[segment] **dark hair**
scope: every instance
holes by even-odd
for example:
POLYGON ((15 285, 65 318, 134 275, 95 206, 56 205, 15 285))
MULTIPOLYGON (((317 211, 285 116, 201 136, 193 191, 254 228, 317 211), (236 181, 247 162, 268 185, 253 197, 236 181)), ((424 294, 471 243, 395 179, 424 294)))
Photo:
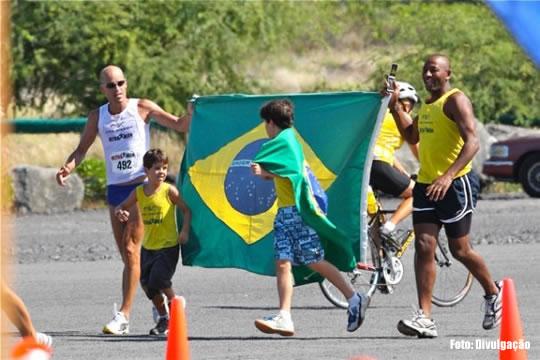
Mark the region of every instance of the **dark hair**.
POLYGON ((168 158, 166 154, 160 149, 150 149, 144 154, 143 159, 143 165, 146 169, 150 169, 153 165, 157 163, 168 164, 168 158))
POLYGON ((279 128, 284 129, 292 127, 294 122, 294 106, 292 102, 287 99, 278 99, 266 103, 261 107, 260 112, 260 116, 264 121, 269 122, 270 120, 276 124, 279 128))

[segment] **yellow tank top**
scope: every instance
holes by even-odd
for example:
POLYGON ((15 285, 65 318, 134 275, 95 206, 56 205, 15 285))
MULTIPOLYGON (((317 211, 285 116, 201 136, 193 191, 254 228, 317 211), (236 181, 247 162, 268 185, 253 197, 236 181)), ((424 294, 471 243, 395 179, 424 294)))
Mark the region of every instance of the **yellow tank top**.
MULTIPOLYGON (((418 115, 419 145, 419 158, 420 168, 417 181, 420 183, 431 184, 434 180, 440 176, 454 163, 462 149, 464 142, 460 134, 457 124, 444 114, 443 107, 448 97, 460 91, 459 89, 453 89, 431 104, 423 104, 420 109, 418 115)), ((469 162, 461 171, 456 174, 455 178, 465 175, 471 170, 472 162, 469 162)))
POLYGON ((402 146, 404 141, 390 112, 387 111, 382 123, 374 148, 374 159, 386 162, 393 166, 394 160, 395 151, 402 146))
POLYGON ((295 204, 294 194, 291 182, 288 178, 285 178, 276 176, 272 179, 274 179, 275 188, 277 200, 277 204, 279 208, 285 207, 294 206, 295 204))
POLYGON ((170 200, 168 194, 170 185, 166 183, 162 183, 155 193, 149 196, 144 195, 143 185, 136 187, 136 195, 139 207, 142 217, 144 225, 144 236, 142 245, 145 249, 154 250, 172 247, 178 244, 177 235, 177 230, 175 212, 175 206, 170 200))

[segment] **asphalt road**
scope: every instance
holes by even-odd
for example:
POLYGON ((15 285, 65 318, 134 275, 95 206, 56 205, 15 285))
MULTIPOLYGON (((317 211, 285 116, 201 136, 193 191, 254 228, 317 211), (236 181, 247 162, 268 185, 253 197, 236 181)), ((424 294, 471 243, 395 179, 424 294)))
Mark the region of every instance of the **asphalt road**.
MULTIPOLYGON (((354 333, 346 332, 346 311, 332 307, 322 295, 317 285, 308 285, 295 289, 293 316, 297 334, 291 338, 262 334, 252 325, 255 318, 273 313, 277 305, 277 297, 273 278, 255 275, 240 270, 179 267, 173 282, 175 289, 186 298, 189 338, 192 359, 350 359, 364 354, 376 359, 417 359, 421 356, 426 359, 495 359, 498 355, 496 350, 476 349, 476 342, 497 340, 499 330, 485 331, 481 328, 482 315, 482 291, 477 283, 463 302, 452 308, 434 308, 433 316, 438 325, 439 338, 426 340, 404 337, 397 332, 396 325, 401 318, 409 318, 416 301, 410 250, 403 260, 406 267, 405 277, 392 295, 375 294, 364 325, 354 333), (472 350, 456 350, 456 344, 470 342, 474 345, 472 350)), ((138 292, 131 321, 131 335, 118 337, 100 334, 101 327, 112 317, 112 304, 119 301, 121 264, 116 255, 105 211, 75 213, 68 216, 25 216, 14 220, 14 253, 23 255, 13 269, 14 286, 27 303, 37 328, 52 335, 55 342, 55 359, 164 359, 166 342, 146 335, 152 324, 150 303, 138 292), (50 257, 50 253, 58 254, 57 258, 50 257)), ((476 247, 486 259, 495 278, 511 277, 515 282, 525 339, 530 342, 529 359, 540 359, 540 315, 535 305, 540 294, 539 269, 540 244, 534 242, 538 236, 540 201, 527 199, 481 201, 476 223, 481 227, 475 229, 479 243, 476 247)))

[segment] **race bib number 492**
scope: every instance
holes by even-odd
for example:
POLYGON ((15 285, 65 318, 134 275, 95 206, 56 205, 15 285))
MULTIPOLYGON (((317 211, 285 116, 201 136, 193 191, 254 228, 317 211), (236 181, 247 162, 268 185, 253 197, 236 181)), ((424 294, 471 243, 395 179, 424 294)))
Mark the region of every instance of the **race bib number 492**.
POLYGON ((127 174, 132 172, 138 168, 138 161, 137 157, 135 153, 131 151, 121 151, 123 152, 118 152, 111 155, 112 171, 117 174, 127 174))

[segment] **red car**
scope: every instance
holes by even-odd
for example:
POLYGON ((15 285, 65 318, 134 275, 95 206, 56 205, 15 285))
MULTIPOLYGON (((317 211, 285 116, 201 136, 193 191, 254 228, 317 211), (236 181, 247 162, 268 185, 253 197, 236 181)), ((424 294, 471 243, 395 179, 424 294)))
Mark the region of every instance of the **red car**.
POLYGON ((522 184, 524 191, 532 197, 540 197, 540 135, 528 135, 530 136, 516 137, 512 138, 492 144, 490 148, 490 156, 483 164, 483 174, 493 177, 497 180, 515 182, 519 182, 522 184))

